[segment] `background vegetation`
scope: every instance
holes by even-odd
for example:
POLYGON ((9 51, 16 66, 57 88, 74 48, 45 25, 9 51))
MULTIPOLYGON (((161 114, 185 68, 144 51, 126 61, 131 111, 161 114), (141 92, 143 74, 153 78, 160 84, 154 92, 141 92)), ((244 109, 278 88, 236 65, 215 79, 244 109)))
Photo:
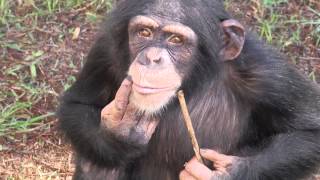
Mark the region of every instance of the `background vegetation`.
MULTIPOLYGON (((75 81, 75 76, 81 66, 90 46, 94 40, 98 25, 106 11, 112 7, 112 0, 0 0, 0 140, 0 179, 71 179, 73 157, 69 147, 57 130, 56 121, 54 114, 59 95, 75 81)), ((316 0, 256 0, 252 1, 242 0, 228 0, 225 5, 235 16, 269 43, 273 45, 288 56, 288 61, 294 64, 313 81, 320 81, 320 2, 316 0)))

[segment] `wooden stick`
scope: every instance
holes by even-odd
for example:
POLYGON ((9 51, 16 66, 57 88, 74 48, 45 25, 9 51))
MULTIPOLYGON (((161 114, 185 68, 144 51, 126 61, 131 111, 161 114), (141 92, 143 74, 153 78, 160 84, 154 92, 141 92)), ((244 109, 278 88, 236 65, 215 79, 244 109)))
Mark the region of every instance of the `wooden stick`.
POLYGON ((187 107, 183 91, 181 89, 178 93, 178 97, 180 104, 181 108, 184 118, 185 123, 190 136, 193 147, 193 149, 195 153, 197 159, 200 163, 204 164, 202 158, 200 154, 200 149, 196 138, 194 129, 192 123, 187 107))

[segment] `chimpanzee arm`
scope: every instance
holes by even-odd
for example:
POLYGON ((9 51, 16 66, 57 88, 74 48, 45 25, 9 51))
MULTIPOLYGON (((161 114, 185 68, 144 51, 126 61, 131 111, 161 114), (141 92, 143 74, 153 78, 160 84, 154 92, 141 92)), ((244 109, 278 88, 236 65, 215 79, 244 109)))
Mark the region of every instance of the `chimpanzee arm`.
POLYGON ((97 164, 114 167, 119 165, 136 156, 141 152, 141 147, 131 143, 126 142, 117 138, 100 125, 101 117, 101 111, 103 107, 112 101, 121 81, 126 76, 125 65, 119 64, 119 67, 111 64, 110 58, 107 53, 110 47, 104 44, 109 41, 103 35, 92 49, 88 57, 88 60, 78 78, 76 82, 64 95, 61 102, 58 113, 61 128, 66 135, 71 141, 75 149, 79 155, 88 159, 97 164), (117 72, 112 72, 112 68, 117 72))
MULTIPOLYGON (((260 101, 262 107, 255 112, 253 118, 258 127, 257 132, 263 139, 262 148, 255 150, 256 154, 248 154, 249 157, 243 158, 243 164, 240 164, 237 173, 233 173, 234 179, 297 179, 302 178, 307 174, 309 174, 319 166, 320 158, 320 92, 318 87, 316 87, 289 67, 289 68, 278 73, 273 77, 269 87, 265 86, 266 92, 260 101)), ((268 85, 268 79, 266 78, 265 84, 268 85)), ((253 152, 249 149, 248 153, 253 152)))
POLYGON ((118 166, 123 163, 139 154, 142 149, 138 146, 120 140, 104 129, 100 125, 100 115, 101 109, 92 105, 79 104, 79 103, 64 102, 61 106, 60 113, 60 119, 61 127, 71 141, 74 147, 78 153, 82 156, 91 160, 96 163, 101 165, 112 166, 118 166))
POLYGON ((231 179, 291 179, 296 179, 303 178, 305 174, 310 174, 311 169, 315 170, 320 159, 320 130, 311 130, 307 131, 298 131, 284 134, 280 134, 272 138, 272 141, 267 148, 263 149, 260 153, 254 156, 248 157, 243 158, 235 169, 231 170, 231 179))

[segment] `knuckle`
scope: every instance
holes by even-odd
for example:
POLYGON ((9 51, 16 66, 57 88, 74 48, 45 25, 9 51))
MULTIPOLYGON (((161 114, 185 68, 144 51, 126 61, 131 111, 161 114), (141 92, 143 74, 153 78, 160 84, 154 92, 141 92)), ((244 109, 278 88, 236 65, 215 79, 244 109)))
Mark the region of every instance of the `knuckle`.
POLYGON ((111 110, 112 112, 112 108, 114 105, 114 101, 111 102, 104 107, 101 111, 101 114, 109 114, 110 112, 111 110))
POLYGON ((125 110, 125 106, 128 105, 124 102, 117 102, 117 103, 115 107, 116 113, 121 112, 125 110))
POLYGON ((120 98, 115 102, 119 105, 125 105, 129 102, 125 99, 123 98, 120 99, 120 98))
POLYGON ((119 90, 118 91, 126 93, 131 89, 131 84, 123 83, 122 85, 121 83, 119 90))
POLYGON ((109 118, 113 115, 112 114, 109 110, 108 112, 105 112, 101 113, 101 119, 105 121, 111 119, 109 118))
POLYGON ((128 86, 132 84, 132 81, 128 80, 130 79, 126 79, 121 83, 124 85, 128 85, 128 86))
POLYGON ((192 171, 193 164, 189 162, 190 163, 186 163, 185 165, 185 169, 188 171, 192 171))
POLYGON ((130 88, 130 84, 126 82, 124 82, 121 86, 127 89, 128 88, 130 88))
POLYGON ((183 169, 183 171, 181 171, 179 175, 179 179, 181 180, 185 179, 186 175, 186 173, 183 169))

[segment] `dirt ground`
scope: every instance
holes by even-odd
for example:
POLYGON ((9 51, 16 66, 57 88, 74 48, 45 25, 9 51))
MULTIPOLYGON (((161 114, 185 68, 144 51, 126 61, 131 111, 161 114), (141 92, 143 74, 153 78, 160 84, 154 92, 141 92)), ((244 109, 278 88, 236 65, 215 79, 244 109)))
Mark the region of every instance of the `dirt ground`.
MULTIPOLYGON (((46 53, 42 56, 41 63, 37 66, 38 74, 36 78, 37 82, 46 84, 50 92, 42 95, 40 100, 29 110, 34 114, 45 114, 48 112, 54 112, 58 102, 58 97, 64 89, 66 84, 72 82, 82 64, 98 30, 99 23, 86 20, 88 8, 83 7, 73 11, 63 11, 48 19, 38 19, 38 25, 36 29, 22 31, 13 26, 5 34, 6 40, 14 42, 17 41, 21 42, 25 41, 28 33, 32 33, 36 43, 25 43, 26 51, 22 52, 13 48, 7 48, 7 54, 3 61, 0 61, 0 78, 2 91, 10 91, 13 89, 19 92, 19 89, 14 82, 20 80, 16 77, 7 75, 3 73, 6 69, 16 66, 16 64, 24 64, 23 60, 28 56, 36 49, 46 53), (80 28, 80 34, 76 38, 74 33, 70 33, 69 28, 80 28)), ((44 179, 70 179, 74 170, 74 160, 71 148, 57 129, 57 121, 55 117, 50 117, 28 130, 14 133, 10 132, 0 138, 0 179, 21 179, 25 180, 44 179)), ((283 46, 276 43, 272 43, 289 57, 288 61, 295 63, 301 71, 314 80, 320 82, 320 49, 314 37, 310 35, 316 26, 304 25, 300 34, 300 41, 283 46)), ((268 12, 263 12, 255 1, 235 1, 227 7, 233 12, 233 14, 249 27, 258 31, 259 29, 259 17, 268 18, 268 12)), ((308 7, 312 6, 312 8, 320 12, 320 3, 316 1, 309 2, 309 4, 305 4, 298 1, 293 1, 288 5, 279 6, 276 11, 286 16, 298 15, 307 18, 320 18, 309 12, 308 7)), ((296 29, 298 24, 289 24, 279 28, 275 31, 280 34, 288 34, 289 29, 296 29)), ((14 12, 22 17, 28 10, 27 9, 19 9, 14 12)), ((12 99, 4 99, 1 103, 11 103, 12 99)), ((22 23, 33 23, 26 21, 22 23)))
MULTIPOLYGON (((98 23, 87 21, 86 8, 82 7, 71 12, 63 11, 48 19, 38 19, 38 27, 31 32, 38 43, 27 44, 27 48, 23 53, 14 49, 9 49, 4 61, 0 62, 0 78, 5 80, 1 87, 3 92, 13 89, 21 90, 15 83, 19 77, 6 76, 4 73, 6 69, 23 63, 23 59, 29 56, 35 50, 40 50, 46 53, 37 67, 38 73, 36 80, 40 83, 45 83, 51 93, 41 94, 41 98, 30 110, 32 114, 45 114, 48 112, 54 112, 57 106, 59 95, 63 92, 65 85, 71 83, 82 65, 86 55, 94 41, 97 30, 98 23), (74 34, 69 32, 69 28, 80 28, 80 33, 78 37, 74 38, 74 34)), ((48 179, 71 179, 74 168, 73 163, 73 155, 70 147, 59 132, 57 126, 57 119, 53 116, 38 124, 33 128, 27 129, 27 132, 22 131, 11 134, 11 132, 4 136, 0 137, 0 179, 17 179, 21 180, 48 179)), ((7 40, 14 41, 25 41, 27 32, 22 32, 14 27, 5 33, 7 40)), ((10 104, 11 99, 6 99, 1 102, 10 104)), ((23 22, 27 24, 33 22, 23 22)))

